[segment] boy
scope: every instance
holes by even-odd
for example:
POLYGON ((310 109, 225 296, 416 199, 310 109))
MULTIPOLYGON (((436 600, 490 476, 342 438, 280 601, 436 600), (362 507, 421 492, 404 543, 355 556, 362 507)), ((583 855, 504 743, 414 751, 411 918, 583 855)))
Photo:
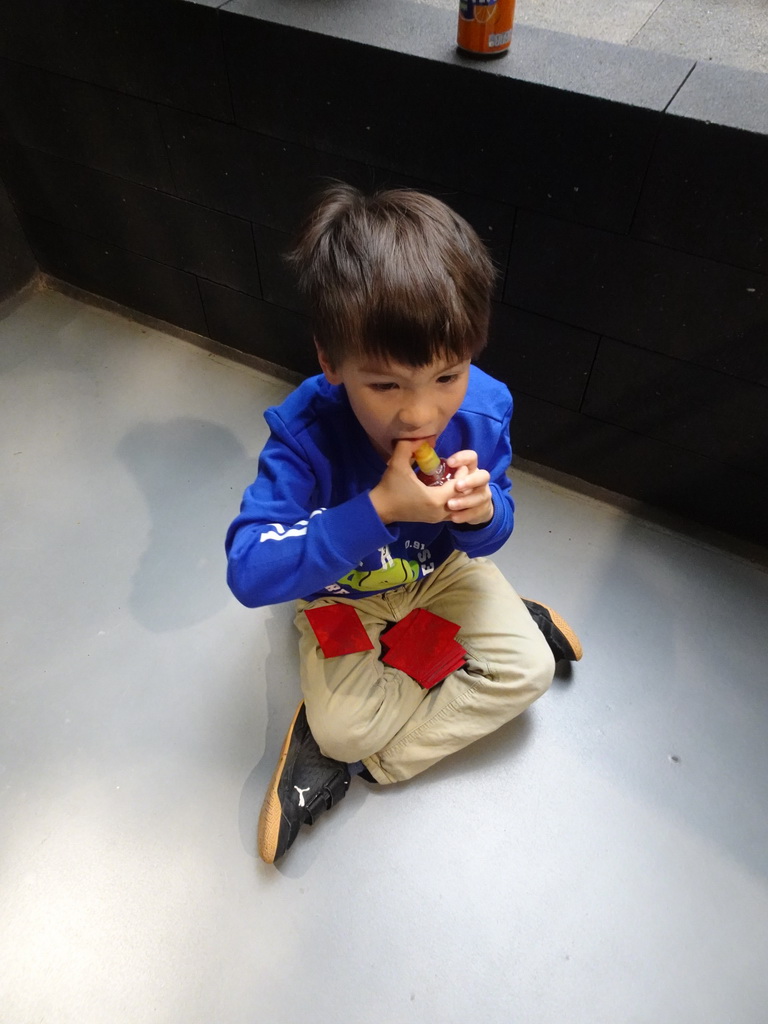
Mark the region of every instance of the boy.
POLYGON ((516 717, 551 685, 556 659, 579 660, 582 648, 570 627, 547 606, 522 601, 488 558, 512 532, 514 508, 509 483, 511 397, 506 387, 470 364, 486 345, 494 271, 486 249, 471 227, 441 201, 414 191, 394 190, 367 197, 345 184, 329 188, 309 219, 290 258, 309 299, 321 375, 308 379, 278 407, 265 413, 272 433, 261 455, 258 474, 227 534, 228 583, 240 601, 250 607, 296 599, 303 698, 289 729, 259 819, 259 854, 268 863, 280 858, 293 843, 301 827, 344 798, 352 774, 382 784, 404 781, 516 717), (434 687, 424 688, 403 669, 383 662, 381 634, 418 608, 455 623, 466 660, 434 687), (328 657, 310 622, 313 610, 347 604, 357 613, 368 649, 328 657), (413 470, 413 452, 424 441, 437 448, 455 474, 439 488, 424 485, 413 470))

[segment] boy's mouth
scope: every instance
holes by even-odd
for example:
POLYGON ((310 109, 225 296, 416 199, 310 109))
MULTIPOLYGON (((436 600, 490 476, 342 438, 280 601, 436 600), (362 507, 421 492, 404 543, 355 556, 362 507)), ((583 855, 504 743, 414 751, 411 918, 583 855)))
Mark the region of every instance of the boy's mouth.
POLYGON ((429 434, 431 435, 415 436, 411 436, 394 438, 391 443, 391 447, 394 448, 399 443, 405 441, 409 442, 416 446, 425 442, 434 447, 437 438, 437 434, 429 434))

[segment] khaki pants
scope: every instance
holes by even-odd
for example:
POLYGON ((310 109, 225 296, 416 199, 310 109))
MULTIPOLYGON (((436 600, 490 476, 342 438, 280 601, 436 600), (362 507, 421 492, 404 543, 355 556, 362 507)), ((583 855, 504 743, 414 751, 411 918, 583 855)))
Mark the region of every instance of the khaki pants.
POLYGON ((323 598, 310 603, 299 601, 295 622, 300 633, 301 681, 309 726, 323 754, 348 763, 362 760, 377 782, 388 783, 406 780, 513 719, 549 688, 554 674, 554 657, 523 603, 492 561, 456 552, 425 580, 362 599, 323 598), (406 674, 381 662, 380 634, 390 623, 399 621, 415 608, 424 608, 461 626, 457 639, 467 652, 467 664, 427 691, 406 674), (374 646, 373 650, 325 659, 303 610, 334 603, 353 604, 374 646))

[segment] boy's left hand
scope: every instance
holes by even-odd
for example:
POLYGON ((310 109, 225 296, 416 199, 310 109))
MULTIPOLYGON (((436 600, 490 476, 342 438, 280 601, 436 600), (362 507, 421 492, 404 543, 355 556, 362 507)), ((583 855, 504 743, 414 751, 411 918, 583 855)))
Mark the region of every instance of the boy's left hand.
POLYGON ((478 468, 477 453, 471 450, 462 450, 452 455, 446 460, 454 475, 453 479, 455 494, 447 503, 450 521, 457 524, 481 525, 488 522, 493 518, 494 510, 492 494, 489 486, 490 476, 486 470, 478 468))

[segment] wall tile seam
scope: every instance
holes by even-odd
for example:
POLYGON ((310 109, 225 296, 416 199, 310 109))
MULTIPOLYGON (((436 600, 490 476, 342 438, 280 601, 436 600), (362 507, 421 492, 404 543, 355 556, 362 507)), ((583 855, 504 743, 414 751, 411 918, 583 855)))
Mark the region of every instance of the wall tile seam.
POLYGON ((491 317, 493 313, 493 303, 497 301, 503 303, 503 297, 507 288, 512 252, 512 248, 519 215, 519 206, 510 206, 511 222, 509 236, 506 246, 506 255, 503 264, 499 264, 492 256, 492 263, 497 272, 494 278, 491 301, 491 317))
POLYGON ((599 335, 597 341, 587 376, 583 387, 579 404, 578 413, 586 415, 583 411, 594 370, 605 335, 599 335))
POLYGON ((203 321, 205 325, 205 337, 214 340, 208 316, 208 311, 200 281, 201 280, 197 275, 193 275, 195 278, 195 283, 200 305, 202 311, 203 321))
POLYGON ((723 260, 712 256, 675 246, 662 242, 643 237, 640 231, 629 235, 623 236, 649 246, 653 246, 670 252, 710 262, 718 266, 725 267, 737 271, 756 275, 768 279, 768 269, 763 270, 747 264, 723 260))
POLYGON ((259 258, 259 254, 254 222, 250 222, 250 234, 254 258, 260 296, 264 301, 268 301, 264 297, 264 290, 262 273, 259 258))
MULTIPOLYGON (((50 157, 89 170, 118 182, 125 182, 132 186, 165 196, 180 203, 230 219, 239 223, 267 228, 271 230, 279 230, 261 221, 255 221, 251 219, 218 207, 209 206, 174 192, 170 192, 160 187, 150 186, 143 182, 132 178, 128 178, 96 166, 49 150, 45 150, 12 140, 13 147, 50 157)), ((10 186, 4 179, 4 183, 10 194, 10 186)), ((26 210, 30 216, 38 216, 32 211, 26 210)), ((172 182, 174 176, 170 175, 172 182)))
MULTIPOLYGON (((85 78, 78 77, 72 74, 53 70, 0 54, 0 62, 5 61, 16 66, 28 68, 41 74, 62 79, 99 90, 117 97, 125 97, 165 109, 175 110, 205 118, 214 122, 232 126, 234 121, 222 121, 209 115, 201 113, 197 110, 168 103, 154 96, 147 96, 119 89, 85 78)), ((233 105, 229 81, 227 81, 230 103, 231 108, 233 105)))
POLYGON ((672 450, 683 452, 689 455, 738 472, 751 479, 768 484, 768 468, 764 474, 746 468, 743 464, 735 463, 724 458, 702 453, 700 450, 670 441, 657 435, 644 433, 618 422, 588 413, 580 412, 577 415, 612 428, 621 430, 636 437, 662 445, 672 450))
MULTIPOLYGON (((170 153, 170 149, 163 124, 163 119, 160 113, 160 104, 154 103, 154 109, 155 119, 164 156, 169 181, 173 190, 173 196, 179 199, 177 182, 170 153)), ((129 179, 122 179, 118 176, 113 176, 120 180, 131 180, 129 179)), ((154 190, 166 194, 168 194, 159 189, 154 190)))
MULTIPOLYGON (((235 295, 239 295, 259 303, 272 309, 287 313, 309 323, 311 319, 309 315, 294 308, 276 303, 260 296, 253 295, 252 293, 244 292, 227 284, 209 279, 186 272, 193 276, 198 276, 200 281, 228 291, 235 295)), ((290 368, 284 367, 290 371, 290 368)))
MULTIPOLYGON (((641 345, 636 342, 594 330, 577 323, 556 318, 519 304, 504 303, 505 307, 514 310, 543 319, 553 324, 566 327, 592 336, 598 340, 595 353, 589 373, 590 379, 600 345, 604 341, 610 341, 631 347, 640 352, 677 362, 684 366, 690 367, 731 379, 768 390, 768 385, 749 377, 742 376, 732 372, 715 369, 708 365, 696 360, 675 355, 653 348, 641 345)), ((586 397, 586 384, 585 393, 582 397, 582 404, 586 397)))
MULTIPOLYGON (((98 245, 106 246, 119 252, 126 253, 156 265, 180 272, 201 281, 210 283, 264 303, 270 307, 292 313, 307 319, 307 315, 294 307, 265 298, 253 231, 251 231, 259 293, 245 291, 234 287, 230 283, 212 278, 173 263, 168 263, 148 254, 91 234, 27 210, 21 210, 21 216, 31 217, 41 222, 78 236, 98 245)), ((19 216, 19 209, 14 206, 15 211, 19 216)))
MULTIPOLYGON (((694 360, 647 347, 639 344, 635 341, 626 340, 604 332, 600 334, 600 341, 613 342, 631 348, 639 352, 648 354, 688 367, 693 366, 703 372, 735 380, 768 390, 768 384, 742 377, 737 374, 728 371, 716 369, 710 366, 704 365, 694 360)), ((768 348, 768 339, 766 345, 768 348)))
MULTIPOLYGON (((653 443, 660 446, 692 456, 697 459, 732 470, 761 483, 768 482, 768 468, 765 475, 748 470, 741 466, 710 455, 705 455, 698 451, 634 429, 622 424, 587 413, 567 408, 519 389, 511 388, 511 392, 514 400, 516 394, 524 395, 538 402, 556 409, 563 409, 584 420, 600 424, 653 443)), ((513 427, 515 418, 513 413, 513 427)), ((522 446, 518 444, 518 449, 522 446)))
MULTIPOLYGON (((499 299, 493 299, 492 306, 496 304, 503 305, 507 309, 522 313, 528 316, 532 316, 549 323, 567 328, 589 336, 597 341, 604 336, 599 332, 568 321, 562 320, 537 310, 531 309, 516 303, 515 304, 503 302, 499 299)), ((493 308, 492 310, 492 323, 493 321, 493 308)))
MULTIPOLYGON (((586 222, 543 211, 537 208, 522 204, 514 204, 517 211, 545 218, 573 227, 582 228, 602 234, 681 255, 738 271, 756 275, 768 279, 768 270, 764 271, 744 264, 738 264, 705 255, 665 243, 644 238, 638 233, 630 233, 630 231, 617 231, 586 222)), ((513 233, 511 247, 515 245, 515 238, 513 233)), ((515 218, 515 229, 517 226, 517 212, 515 218)), ((507 207, 514 205, 506 202, 507 207)), ((508 265, 511 259, 511 250, 508 265)))
POLYGON ((222 19, 220 13, 220 6, 214 10, 213 19, 216 26, 216 34, 218 42, 218 48, 226 81, 226 91, 232 123, 235 123, 235 109, 234 96, 232 88, 232 77, 230 71, 230 66, 227 57, 227 48, 222 27, 222 19))
POLYGON ((635 341, 626 340, 603 332, 600 336, 600 342, 611 342, 631 348, 638 352, 679 364, 682 367, 689 368, 707 374, 732 380, 768 391, 768 384, 724 370, 720 370, 696 360, 686 358, 656 349, 652 349, 639 344, 635 341))
MULTIPOLYGON (((661 112, 663 114, 667 114, 671 105, 690 78, 699 62, 698 60, 695 60, 693 64, 661 112)), ((672 116, 676 116, 673 113, 672 116)))
POLYGON ((264 299, 262 295, 257 295, 234 288, 230 285, 199 273, 171 263, 167 263, 143 252, 138 251, 73 228, 37 214, 25 211, 24 216, 29 217, 102 246, 130 255, 167 269, 173 270, 199 280, 223 287, 235 292, 290 312, 296 312, 288 307, 281 306, 264 299))
POLYGON ((645 166, 636 196, 633 210, 629 222, 626 233, 629 238, 636 234, 635 228, 639 210, 641 209, 648 179, 657 152, 663 124, 662 119, 659 118, 655 130, 653 139, 648 152, 645 166))

